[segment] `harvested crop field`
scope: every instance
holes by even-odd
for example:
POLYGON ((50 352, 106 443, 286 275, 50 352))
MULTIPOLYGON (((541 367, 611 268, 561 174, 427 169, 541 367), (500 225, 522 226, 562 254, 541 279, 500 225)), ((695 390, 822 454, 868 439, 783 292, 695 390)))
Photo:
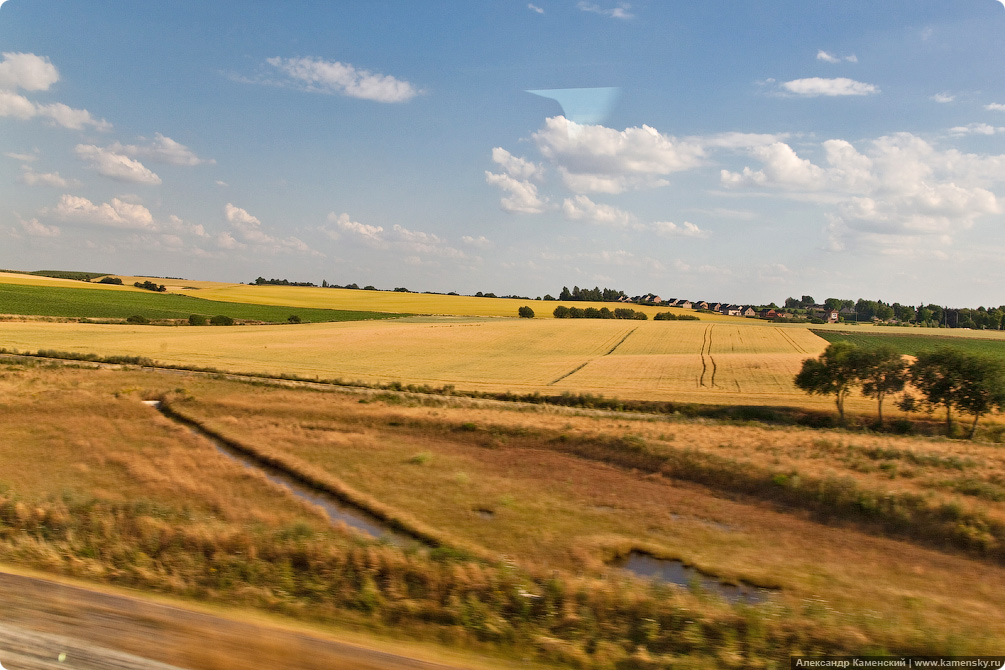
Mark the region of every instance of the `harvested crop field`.
POLYGON ((465 390, 559 393, 565 392, 602 394, 627 399, 668 400, 695 402, 827 406, 826 400, 808 398, 790 382, 802 360, 823 350, 827 343, 803 328, 713 324, 698 322, 595 320, 533 320, 439 317, 425 317, 372 322, 216 328, 15 322, 4 324, 0 337, 0 346, 25 351, 48 349, 97 354, 142 356, 174 365, 210 366, 229 371, 295 375, 352 381, 452 385, 465 390))

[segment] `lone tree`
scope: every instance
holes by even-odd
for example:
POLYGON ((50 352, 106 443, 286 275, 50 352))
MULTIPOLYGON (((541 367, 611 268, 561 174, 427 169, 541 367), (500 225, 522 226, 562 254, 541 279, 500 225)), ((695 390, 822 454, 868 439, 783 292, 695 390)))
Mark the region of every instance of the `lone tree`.
POLYGON ((844 425, 844 402, 858 380, 858 367, 861 352, 858 347, 850 343, 839 341, 829 345, 819 358, 805 360, 800 371, 793 380, 797 387, 813 395, 834 395, 839 415, 840 423, 844 425))
POLYGON ((876 399, 878 404, 878 422, 881 427, 883 423, 882 407, 884 400, 888 394, 903 391, 906 382, 908 364, 896 350, 888 346, 882 346, 875 349, 856 352, 853 358, 857 368, 857 377, 860 382, 863 395, 876 399))
POLYGON ((528 306, 523 306, 518 309, 518 314, 520 318, 534 318, 535 314, 532 308, 528 306))
POLYGON ((912 383, 923 395, 924 403, 933 408, 940 405, 946 408, 946 434, 952 436, 952 413, 954 408, 973 415, 974 419, 967 438, 973 439, 980 417, 992 411, 1005 407, 1005 367, 997 360, 946 347, 941 347, 933 351, 919 353, 916 362, 911 366, 910 375, 912 383))

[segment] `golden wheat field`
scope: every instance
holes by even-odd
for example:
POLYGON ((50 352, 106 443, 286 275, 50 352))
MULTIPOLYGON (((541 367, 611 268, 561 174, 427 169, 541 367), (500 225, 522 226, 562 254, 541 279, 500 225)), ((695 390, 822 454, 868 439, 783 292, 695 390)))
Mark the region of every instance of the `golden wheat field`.
POLYGON ((791 384, 802 360, 820 353, 827 343, 806 329, 679 322, 596 320, 533 320, 439 317, 425 317, 376 322, 354 322, 292 326, 202 327, 151 327, 102 324, 7 322, 0 328, 0 346, 26 351, 45 349, 113 355, 145 356, 164 363, 214 367, 230 371, 296 375, 372 383, 398 381, 475 390, 554 393, 569 392, 602 394, 619 398, 753 404, 796 404, 815 403, 791 384))

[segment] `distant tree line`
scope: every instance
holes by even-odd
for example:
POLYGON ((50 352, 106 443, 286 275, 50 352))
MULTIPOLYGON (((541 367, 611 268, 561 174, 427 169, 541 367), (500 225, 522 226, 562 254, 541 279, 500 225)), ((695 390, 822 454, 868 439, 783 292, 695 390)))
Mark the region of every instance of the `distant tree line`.
POLYGON ((106 276, 101 279, 97 282, 103 284, 118 285, 123 285, 123 280, 118 277, 106 276))
MULTIPOLYGON (((951 308, 934 304, 903 305, 898 302, 890 303, 879 300, 827 298, 822 305, 824 309, 842 311, 844 321, 889 321, 894 320, 900 323, 931 327, 983 329, 1001 330, 1005 329, 1005 305, 996 307, 960 308, 951 308)), ((786 309, 807 310, 818 306, 812 296, 805 295, 798 299, 793 297, 787 298, 784 303, 786 309)))
POLYGON ((654 320, 667 320, 690 321, 699 321, 700 319, 698 316, 690 314, 676 314, 668 311, 666 312, 661 312, 654 315, 654 320))
POLYGON ((260 276, 250 284, 257 285, 272 285, 291 286, 316 287, 317 285, 311 282, 292 282, 286 279, 277 279, 275 278, 267 279, 260 276))
POLYGON ((165 292, 167 288, 163 285, 159 285, 149 280, 146 280, 142 282, 134 282, 134 286, 138 288, 144 289, 157 292, 165 292))
POLYGON ((619 319, 647 320, 648 316, 643 312, 638 312, 629 308, 617 308, 611 311, 608 307, 597 308, 589 307, 584 309, 576 307, 568 307, 561 305, 554 309, 553 316, 557 318, 619 319))
MULTIPOLYGON (((582 289, 578 286, 574 286, 571 292, 567 287, 563 287, 558 300, 567 301, 616 302, 623 298, 627 298, 626 294, 622 291, 608 288, 600 289, 598 286, 593 289, 582 289)), ((555 300, 549 295, 545 295, 544 300, 555 300)))
POLYGON ((918 354, 915 361, 909 364, 897 351, 888 346, 865 350, 849 342, 834 342, 818 358, 805 360, 794 380, 796 386, 810 394, 834 395, 841 423, 844 423, 844 405, 846 399, 856 386, 864 396, 877 399, 879 425, 883 423, 882 409, 884 400, 892 394, 902 392, 909 381, 921 395, 920 399, 906 393, 896 405, 905 411, 945 409, 946 435, 953 435, 953 410, 970 414, 973 418, 967 437, 973 438, 980 418, 994 410, 1005 408, 1005 365, 999 360, 946 347, 918 354))

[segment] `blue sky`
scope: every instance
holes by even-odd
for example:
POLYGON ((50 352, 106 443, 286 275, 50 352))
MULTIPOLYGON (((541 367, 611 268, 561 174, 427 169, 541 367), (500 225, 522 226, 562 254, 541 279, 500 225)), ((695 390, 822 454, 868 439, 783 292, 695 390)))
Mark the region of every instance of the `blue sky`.
POLYGON ((1004 303, 1002 260, 1005 243, 1005 7, 999 0, 912 1, 714 2, 547 0, 532 2, 134 2, 7 0, 0 8, 0 268, 74 269, 235 281, 266 277, 467 293, 557 294, 563 285, 608 286, 634 293, 759 303, 802 294, 972 306, 1004 303))

